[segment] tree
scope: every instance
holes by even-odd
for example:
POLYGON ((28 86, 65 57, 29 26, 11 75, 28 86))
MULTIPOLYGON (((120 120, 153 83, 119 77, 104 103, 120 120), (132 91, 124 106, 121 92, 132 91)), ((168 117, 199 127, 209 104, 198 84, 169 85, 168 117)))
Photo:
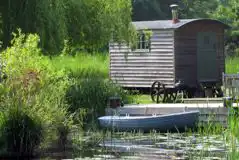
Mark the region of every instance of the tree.
POLYGON ((220 3, 215 12, 213 12, 212 17, 213 18, 220 20, 227 24, 231 26, 232 28, 231 33, 230 31, 231 36, 236 37, 238 37, 239 35, 239 4, 237 0, 228 0, 226 1, 220 1, 220 3))
POLYGON ((182 0, 180 3, 180 13, 183 19, 184 18, 188 18, 186 19, 195 18, 209 18, 210 15, 214 12, 218 5, 218 0, 186 0, 182 0))
POLYGON ((67 37, 66 28, 65 8, 64 8, 66 0, 58 0, 54 1, 44 0, 20 0, 22 1, 16 0, 1 0, 1 6, 0 11, 2 14, 3 30, 3 41, 4 47, 8 46, 12 37, 12 32, 16 32, 17 28, 21 28, 23 32, 30 33, 38 33, 41 38, 41 46, 45 49, 49 51, 55 51, 60 49, 63 43, 63 39, 67 37))
POLYGON ((171 16, 171 12, 170 5, 174 3, 177 3, 177 0, 132 0, 133 10, 133 19, 134 21, 151 20, 158 20, 169 19, 173 16, 171 16))
POLYGON ((185 19, 196 18, 211 18, 219 20, 231 26, 231 30, 227 31, 226 37, 227 49, 228 54, 235 54, 236 49, 239 55, 239 16, 239 5, 238 0, 180 0, 182 1, 174 0, 136 0, 132 0, 134 14, 133 12, 133 20, 137 21, 142 20, 158 20, 169 19, 172 17, 171 14, 170 4, 175 3, 179 5, 179 18, 185 19))
POLYGON ((112 37, 112 33, 118 40, 130 40, 130 33, 134 30, 130 24, 131 20, 131 0, 119 0, 115 1, 109 0, 56 0, 52 1, 48 0, 1 0, 0 5, 0 11, 2 14, 3 42, 5 47, 10 44, 11 36, 12 32, 15 32, 19 28, 26 33, 38 33, 41 39, 41 47, 51 53, 55 53, 62 49, 64 45, 64 40, 69 39, 72 44, 76 45, 76 44, 87 49, 96 50, 107 44, 112 37))
POLYGON ((69 35, 73 44, 78 44, 82 47, 91 50, 95 50, 107 45, 109 41, 114 34, 114 39, 130 41, 131 34, 134 30, 131 24, 131 13, 132 15, 131 0, 114 0, 116 1, 108 0, 70 0, 73 2, 69 5, 68 12, 68 29, 69 35))
POLYGON ((239 56, 239 9, 239 5, 238 0, 230 0, 224 1, 226 0, 223 0, 219 1, 219 4, 217 8, 213 13, 211 16, 211 17, 219 20, 231 26, 231 29, 227 31, 227 46, 226 50, 228 55, 235 55, 235 53, 236 52, 238 52, 236 55, 239 56))
POLYGON ((170 5, 173 4, 178 4, 180 9, 180 18, 187 18, 185 19, 194 18, 208 18, 210 14, 214 12, 218 5, 218 1, 216 0, 209 0, 211 1, 205 0, 180 0, 182 1, 174 0, 132 0, 134 14, 133 12, 133 20, 159 20, 170 19, 172 18, 170 5))

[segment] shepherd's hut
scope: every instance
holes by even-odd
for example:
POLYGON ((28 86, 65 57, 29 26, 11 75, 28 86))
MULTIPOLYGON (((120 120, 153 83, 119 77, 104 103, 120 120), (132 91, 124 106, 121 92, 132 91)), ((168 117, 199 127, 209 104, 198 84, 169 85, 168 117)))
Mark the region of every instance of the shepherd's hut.
POLYGON ((113 42, 110 42, 109 46, 110 58, 110 78, 122 86, 128 88, 149 88, 153 82, 157 80, 163 83, 169 88, 174 87, 175 82, 178 80, 183 80, 188 85, 193 87, 202 82, 210 82, 221 83, 222 79, 222 74, 225 69, 224 42, 224 30, 230 27, 218 20, 208 19, 178 19, 177 5, 171 5, 173 16, 172 20, 141 21, 133 22, 139 34, 137 45, 134 49, 125 44, 113 42), (152 33, 151 37, 147 39, 143 30, 150 30, 152 33))

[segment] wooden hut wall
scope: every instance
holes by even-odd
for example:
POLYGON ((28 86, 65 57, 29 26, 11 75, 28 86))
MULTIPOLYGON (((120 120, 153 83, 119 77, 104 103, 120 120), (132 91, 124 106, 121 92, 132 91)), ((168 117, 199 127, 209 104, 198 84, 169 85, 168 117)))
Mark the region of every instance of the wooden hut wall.
POLYGON ((175 79, 184 79, 186 84, 193 86, 197 85, 197 34, 200 32, 215 32, 216 34, 216 47, 218 76, 218 80, 220 80, 221 82, 222 76, 222 72, 224 72, 225 68, 224 47, 224 30, 223 25, 218 23, 219 22, 198 21, 184 26, 175 31, 175 45, 174 43, 175 49, 175 79))
POLYGON ((109 47, 110 55, 110 78, 115 81, 119 84, 124 87, 151 87, 152 83, 157 80, 165 83, 167 87, 173 87, 174 81, 174 45, 173 47, 174 41, 174 30, 154 30, 151 39, 151 48, 149 52, 142 52, 139 50, 132 51, 127 44, 110 43, 109 47))

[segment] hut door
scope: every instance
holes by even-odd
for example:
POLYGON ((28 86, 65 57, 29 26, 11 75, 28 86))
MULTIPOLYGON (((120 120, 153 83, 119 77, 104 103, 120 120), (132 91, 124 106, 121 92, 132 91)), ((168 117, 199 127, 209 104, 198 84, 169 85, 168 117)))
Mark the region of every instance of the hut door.
POLYGON ((197 78, 199 82, 202 81, 216 81, 217 79, 218 72, 217 68, 216 53, 216 34, 211 32, 199 32, 197 38, 197 78))

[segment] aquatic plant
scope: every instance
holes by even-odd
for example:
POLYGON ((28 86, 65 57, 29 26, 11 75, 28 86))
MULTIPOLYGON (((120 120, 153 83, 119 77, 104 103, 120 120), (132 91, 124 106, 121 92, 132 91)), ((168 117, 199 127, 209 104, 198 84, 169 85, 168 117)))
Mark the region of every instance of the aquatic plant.
POLYGON ((29 115, 26 111, 26 110, 22 108, 24 106, 17 106, 21 104, 14 103, 16 104, 12 103, 13 106, 8 106, 1 114, 1 121, 0 128, 1 130, 0 139, 2 143, 1 146, 1 150, 6 152, 2 154, 6 154, 17 158, 24 157, 28 157, 33 156, 35 151, 39 146, 42 141, 43 135, 43 125, 39 118, 37 114, 33 115, 29 115))

